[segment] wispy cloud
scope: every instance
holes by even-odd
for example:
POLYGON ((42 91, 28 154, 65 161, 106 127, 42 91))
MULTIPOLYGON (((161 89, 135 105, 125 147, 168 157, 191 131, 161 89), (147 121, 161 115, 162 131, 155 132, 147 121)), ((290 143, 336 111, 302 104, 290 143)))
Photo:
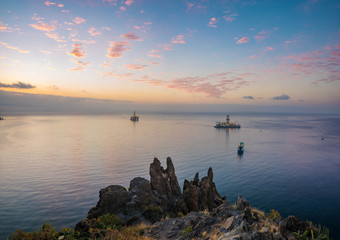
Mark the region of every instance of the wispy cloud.
POLYGON ((104 77, 112 77, 124 79, 125 78, 133 76, 133 74, 131 73, 116 73, 112 71, 108 71, 110 72, 101 72, 103 78, 104 77))
POLYGON ((171 44, 163 44, 162 46, 163 50, 172 51, 173 49, 173 44, 169 43, 171 44))
POLYGON ((96 29, 96 28, 92 26, 88 31, 88 32, 91 36, 95 36, 103 34, 102 33, 96 29))
POLYGON ((89 62, 85 62, 77 60, 75 60, 75 63, 78 65, 74 68, 69 70, 71 71, 69 72, 78 71, 85 70, 85 67, 89 65, 91 63, 89 62))
POLYGON ((51 25, 48 24, 41 21, 38 22, 40 23, 34 24, 28 24, 32 27, 38 30, 50 32, 56 30, 56 26, 51 24, 51 25))
POLYGON ((258 34, 253 37, 257 40, 263 40, 269 37, 269 36, 271 32, 267 31, 262 31, 258 33, 256 33, 258 34))
POLYGON ((121 37, 129 40, 142 41, 144 40, 142 39, 134 33, 133 32, 129 32, 131 33, 121 34, 121 37))
POLYGON ((59 34, 57 33, 52 33, 49 32, 45 33, 46 36, 57 41, 58 42, 68 42, 64 39, 66 38, 62 36, 63 37, 59 37, 59 34))
POLYGON ((21 29, 17 27, 15 28, 9 27, 8 24, 6 24, 1 21, 0 22, 0 32, 9 32, 20 31, 21 29))
POLYGON ((0 87, 5 88, 10 88, 25 89, 29 89, 36 88, 36 86, 26 83, 20 82, 20 81, 16 83, 8 84, 0 83, 0 87))
POLYGON ((124 67, 132 70, 141 70, 145 68, 146 67, 148 66, 146 65, 131 64, 128 64, 124 65, 124 67))
POLYGON ((153 53, 151 53, 147 55, 148 57, 155 58, 162 58, 162 55, 153 53))
POLYGON ((317 79, 313 81, 314 84, 323 83, 331 83, 336 81, 340 81, 340 48, 337 48, 336 45, 332 47, 328 46, 321 50, 317 50, 283 57, 282 59, 284 62, 281 66, 286 67, 288 66, 293 71, 295 75, 310 76, 311 79, 317 79))
POLYGON ((279 96, 275 96, 271 99, 274 100, 289 100, 290 98, 288 95, 284 94, 283 94, 279 96))
MULTIPOLYGON (((227 22, 232 22, 236 20, 235 16, 236 17, 240 15, 237 13, 231 13, 233 14, 228 14, 223 16, 223 19, 227 22)), ((228 13, 227 11, 226 13, 228 13)))
POLYGON ((317 4, 319 1, 320 0, 309 0, 305 2, 302 4, 302 6, 303 10, 307 13, 310 13, 312 9, 313 5, 317 4))
POLYGON ((138 26, 136 25, 135 24, 134 29, 141 31, 142 33, 146 33, 148 29, 149 31, 150 27, 150 24, 151 26, 152 22, 144 22, 142 26, 138 26))
POLYGON ((111 42, 110 43, 110 47, 108 49, 108 54, 106 56, 111 58, 115 58, 123 56, 123 53, 127 51, 129 48, 129 44, 128 42, 120 41, 113 41, 111 42))
POLYGON ((189 2, 185 2, 187 6, 187 7, 186 11, 190 11, 191 8, 194 7, 194 3, 189 2))
POLYGON ((186 43, 184 35, 177 35, 174 39, 173 37, 171 42, 175 44, 184 44, 186 43))
POLYGON ((75 17, 73 20, 74 23, 79 24, 86 22, 87 20, 81 17, 75 17))
POLYGON ((238 44, 248 43, 249 41, 249 37, 243 37, 236 42, 238 44))
POLYGON ((0 42, 1 45, 9 49, 16 50, 21 53, 30 53, 30 52, 29 50, 21 49, 19 47, 9 44, 5 42, 0 42))
POLYGON ((81 58, 85 56, 86 54, 87 53, 82 50, 82 44, 73 44, 73 50, 72 52, 68 52, 68 54, 72 55, 78 58, 81 58))

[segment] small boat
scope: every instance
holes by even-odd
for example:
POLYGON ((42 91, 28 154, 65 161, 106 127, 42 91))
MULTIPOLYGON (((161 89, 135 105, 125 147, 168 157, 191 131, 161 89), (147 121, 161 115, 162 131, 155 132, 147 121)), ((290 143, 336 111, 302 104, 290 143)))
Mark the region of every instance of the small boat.
POLYGON ((244 150, 244 142, 240 142, 238 146, 238 153, 239 155, 243 154, 244 150))
POLYGON ((0 120, 4 120, 4 118, 0 116, 0 120))
POLYGON ((130 116, 130 120, 133 121, 139 121, 139 116, 137 116, 135 110, 132 116, 130 116))
POLYGON ((226 122, 216 122, 216 125, 213 127, 218 128, 240 128, 241 126, 237 123, 230 123, 230 118, 229 113, 226 117, 226 122))

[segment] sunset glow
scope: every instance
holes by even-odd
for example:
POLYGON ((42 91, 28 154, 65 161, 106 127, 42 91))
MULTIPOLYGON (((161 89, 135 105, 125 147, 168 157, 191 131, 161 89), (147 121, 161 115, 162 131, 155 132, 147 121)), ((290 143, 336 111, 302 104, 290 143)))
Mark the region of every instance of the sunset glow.
POLYGON ((254 1, 250 0, 230 1, 210 1, 202 0, 180 1, 108 0, 41 1, 25 0, 23 1, 1 1, 0 33, 1 37, 0 46, 0 90, 15 92, 142 102, 147 103, 184 103, 266 105, 285 104, 302 106, 318 105, 316 106, 340 105, 340 3, 334 0, 274 1, 254 1))

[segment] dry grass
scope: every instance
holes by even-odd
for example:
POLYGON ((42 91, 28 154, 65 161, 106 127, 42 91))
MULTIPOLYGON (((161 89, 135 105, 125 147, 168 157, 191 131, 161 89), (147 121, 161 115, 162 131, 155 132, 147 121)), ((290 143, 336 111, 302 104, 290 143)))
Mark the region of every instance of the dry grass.
POLYGON ((106 233, 104 239, 107 240, 154 240, 154 239, 149 237, 143 236, 143 235, 150 226, 143 223, 140 224, 135 226, 134 226, 121 229, 121 231, 119 231, 116 229, 114 229, 106 230, 106 233))

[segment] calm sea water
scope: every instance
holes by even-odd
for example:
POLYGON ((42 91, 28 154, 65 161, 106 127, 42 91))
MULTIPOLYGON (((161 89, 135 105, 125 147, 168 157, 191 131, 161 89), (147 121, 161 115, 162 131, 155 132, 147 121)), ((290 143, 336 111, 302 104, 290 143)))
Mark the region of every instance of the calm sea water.
POLYGON ((248 199, 251 205, 266 211, 277 209, 282 216, 295 215, 330 227, 334 238, 340 240, 340 118, 328 116, 311 116, 240 114, 231 115, 233 121, 237 121, 242 125, 241 129, 226 130, 213 128, 214 123, 225 118, 224 114, 206 115, 202 114, 170 115, 142 115, 139 122, 130 122, 128 115, 64 116, 18 116, 8 117, 0 123, 0 238, 5 239, 16 229, 20 228, 26 231, 36 230, 47 221, 60 228, 64 226, 74 227, 77 222, 86 217, 88 210, 97 203, 99 190, 111 184, 127 186, 132 178, 139 176, 149 179, 148 170, 154 157, 158 157, 164 167, 168 156, 172 158, 181 187, 185 179, 192 179, 197 171, 203 177, 211 165, 214 172, 214 180, 220 193, 233 203, 239 194, 248 199), (237 146, 240 141, 245 141, 245 152, 241 158, 237 156, 237 146))

